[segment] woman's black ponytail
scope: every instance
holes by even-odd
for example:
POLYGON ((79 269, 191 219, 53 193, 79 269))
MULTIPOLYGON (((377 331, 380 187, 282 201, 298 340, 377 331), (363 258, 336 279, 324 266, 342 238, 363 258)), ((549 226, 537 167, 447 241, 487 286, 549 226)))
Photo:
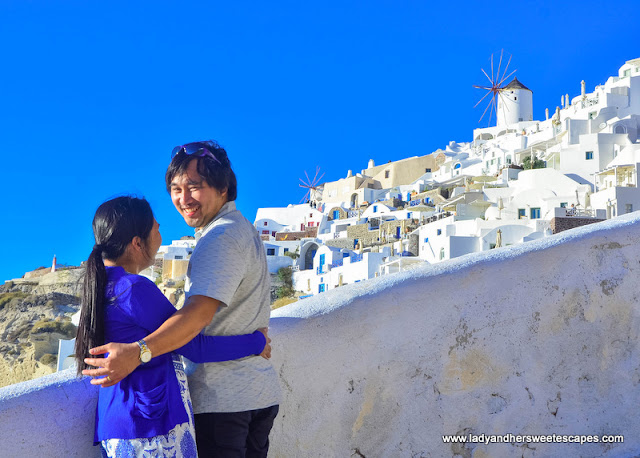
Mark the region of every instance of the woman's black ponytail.
POLYGON ((83 287, 81 312, 75 345, 75 352, 79 376, 83 369, 88 367, 83 360, 88 356, 88 349, 104 344, 104 302, 104 295, 107 279, 106 270, 102 256, 102 249, 101 245, 96 245, 87 259, 83 287))
POLYGON ((144 199, 127 196, 115 198, 104 203, 97 209, 93 222, 93 228, 96 244, 87 260, 82 293, 82 306, 75 344, 75 354, 79 376, 83 369, 90 367, 84 363, 84 358, 90 356, 88 349, 105 344, 104 314, 105 310, 105 291, 107 283, 107 274, 103 259, 116 260, 122 255, 133 238, 137 236, 146 241, 153 227, 154 217, 148 202, 144 199))

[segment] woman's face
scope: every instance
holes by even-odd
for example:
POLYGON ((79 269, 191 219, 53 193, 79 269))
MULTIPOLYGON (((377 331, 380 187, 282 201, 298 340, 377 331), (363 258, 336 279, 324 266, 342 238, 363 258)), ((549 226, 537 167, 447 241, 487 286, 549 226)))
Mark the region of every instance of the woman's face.
POLYGON ((159 224, 154 218, 154 223, 146 242, 147 250, 147 254, 149 259, 148 266, 151 266, 153 263, 157 252, 162 243, 162 237, 159 231, 159 224))

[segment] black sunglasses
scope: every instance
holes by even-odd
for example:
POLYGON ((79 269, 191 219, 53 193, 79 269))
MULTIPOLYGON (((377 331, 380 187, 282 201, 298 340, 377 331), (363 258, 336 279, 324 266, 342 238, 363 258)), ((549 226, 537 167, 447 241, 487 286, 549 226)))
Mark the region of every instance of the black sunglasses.
POLYGON ((210 157, 214 160, 219 164, 222 165, 221 163, 212 152, 207 144, 203 142, 194 142, 183 145, 177 146, 172 150, 171 157, 172 159, 178 154, 182 152, 188 155, 195 155, 198 157, 202 157, 206 156, 210 157))

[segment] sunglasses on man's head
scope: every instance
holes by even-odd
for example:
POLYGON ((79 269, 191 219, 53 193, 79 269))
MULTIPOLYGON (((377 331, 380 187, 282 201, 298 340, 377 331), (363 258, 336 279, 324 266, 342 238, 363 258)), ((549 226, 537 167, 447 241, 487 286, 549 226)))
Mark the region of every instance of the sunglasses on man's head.
POLYGON ((183 145, 177 146, 172 150, 171 158, 173 159, 176 155, 180 153, 184 153, 188 155, 194 155, 198 157, 202 157, 206 156, 210 157, 214 160, 221 165, 221 163, 216 157, 210 149, 206 143, 200 142, 195 142, 183 145))

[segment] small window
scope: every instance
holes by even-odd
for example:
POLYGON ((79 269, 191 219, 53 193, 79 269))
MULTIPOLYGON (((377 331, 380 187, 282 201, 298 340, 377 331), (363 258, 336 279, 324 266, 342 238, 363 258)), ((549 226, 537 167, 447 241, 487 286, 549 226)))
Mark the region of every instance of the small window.
POLYGON ((266 226, 267 226, 268 223, 265 221, 263 225, 266 226))
POLYGON ((407 215, 407 219, 410 219, 411 217, 411 212, 408 212, 407 215))
MULTIPOLYGON (((517 100, 517 96, 514 96, 514 101, 516 101, 517 100)), ((521 117, 520 120, 522 120, 521 117)))
POLYGON ((175 260, 182 260, 183 258, 184 257, 180 255, 176 255, 175 258, 175 260))
POLYGON ((432 171, 431 168, 426 168, 425 171, 425 173, 430 173, 432 171))
POLYGON ((587 151, 585 154, 585 159, 588 160, 592 160, 593 158, 593 151, 587 151))
POLYGON ((630 213, 633 212, 633 204, 626 204, 625 207, 626 213, 630 213))
POLYGON ((567 208, 568 204, 567 202, 561 202, 560 205, 561 208, 567 208))
POLYGON ((523 121, 523 118, 518 118, 518 121, 521 122, 523 121))
POLYGON ((597 117, 597 113, 595 110, 594 112, 590 112, 588 115, 588 119, 595 119, 597 117))
POLYGON ((531 208, 530 211, 530 219, 540 219, 540 208, 531 208))
POLYGON ((312 212, 311 214, 310 212, 309 217, 312 218, 313 216, 312 212))
POLYGON ((373 207, 373 212, 377 212, 377 207, 375 204, 373 207))
POLYGON ((271 234, 274 238, 276 235, 276 231, 272 231, 271 234))
POLYGON ((308 225, 308 227, 313 227, 314 226, 314 222, 309 222, 308 225))
POLYGON ((264 235, 268 235, 270 232, 267 230, 263 230, 262 233, 264 235))
POLYGON ((439 259, 442 260, 443 260, 445 256, 445 252, 444 248, 441 248, 440 252, 440 256, 439 259))
POLYGON ((283 250, 284 251, 282 252, 286 254, 289 250, 288 248, 284 248, 283 250))
POLYGON ((441 229, 437 229, 437 235, 441 235, 442 234, 442 230, 441 229))
POLYGON ((526 213, 525 209, 518 209, 518 219, 522 219, 522 218, 526 217, 526 213))
POLYGON ((428 237, 424 239, 424 243, 428 243, 429 241, 428 237))
POLYGON ((389 178, 390 174, 390 171, 386 170, 385 173, 385 178, 389 178))
POLYGON ((267 251, 267 255, 270 256, 274 256, 275 254, 275 249, 273 248, 268 248, 267 251))

